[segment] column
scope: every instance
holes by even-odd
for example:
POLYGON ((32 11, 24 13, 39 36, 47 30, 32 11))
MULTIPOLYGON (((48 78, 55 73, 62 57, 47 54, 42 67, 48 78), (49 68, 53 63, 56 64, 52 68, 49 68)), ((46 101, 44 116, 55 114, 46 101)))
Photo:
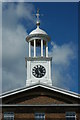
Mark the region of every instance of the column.
POLYGON ((48 42, 46 40, 46 57, 48 57, 48 42))
POLYGON ((29 57, 31 57, 31 42, 29 40, 29 57))
POLYGON ((43 40, 41 38, 41 57, 43 57, 43 40))
POLYGON ((34 40, 34 57, 36 57, 36 40, 34 40))

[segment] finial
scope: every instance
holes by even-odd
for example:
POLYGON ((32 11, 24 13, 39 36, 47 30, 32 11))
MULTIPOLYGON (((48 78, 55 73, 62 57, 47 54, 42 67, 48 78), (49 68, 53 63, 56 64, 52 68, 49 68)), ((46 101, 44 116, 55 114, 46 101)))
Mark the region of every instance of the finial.
POLYGON ((38 13, 32 15, 36 15, 37 18, 36 23, 38 29, 40 25, 40 23, 39 16, 43 16, 43 14, 39 14, 39 10, 40 11, 38 7, 37 12, 38 13))
POLYGON ((37 15, 37 19, 36 24, 38 28, 40 26, 40 22, 39 18, 40 14, 39 13, 39 7, 37 10, 36 17, 37 15))

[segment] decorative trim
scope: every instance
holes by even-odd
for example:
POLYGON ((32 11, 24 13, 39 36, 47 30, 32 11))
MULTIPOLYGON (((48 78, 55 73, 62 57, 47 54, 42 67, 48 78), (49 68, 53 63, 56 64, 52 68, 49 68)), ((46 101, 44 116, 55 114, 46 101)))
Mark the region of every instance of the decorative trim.
POLYGON ((40 61, 46 61, 44 60, 48 61, 52 61, 52 57, 27 57, 26 56, 25 61, 35 61, 33 60, 40 61))
POLYGON ((79 94, 69 91, 59 88, 52 86, 39 82, 35 84, 32 84, 32 85, 22 88, 21 88, 11 91, 4 93, 1 95, 0 94, 0 98, 4 98, 8 96, 13 95, 18 93, 23 92, 27 90, 34 89, 32 88, 42 87, 50 90, 64 94, 75 98, 80 99, 80 94, 79 94))
POLYGON ((36 104, 33 105, 29 104, 3 104, 1 105, 0 103, 0 107, 26 107, 31 106, 29 107, 35 106, 35 107, 39 106, 40 108, 40 106, 44 107, 48 106, 47 107, 51 106, 54 107, 65 107, 63 106, 67 107, 65 106, 74 107, 80 107, 80 104, 40 104, 42 105, 36 104))
POLYGON ((40 39, 40 37, 44 39, 48 39, 46 40, 50 41, 50 37, 48 35, 42 34, 34 34, 32 35, 28 35, 26 38, 27 43, 31 38, 35 39, 32 37, 39 37, 40 39))

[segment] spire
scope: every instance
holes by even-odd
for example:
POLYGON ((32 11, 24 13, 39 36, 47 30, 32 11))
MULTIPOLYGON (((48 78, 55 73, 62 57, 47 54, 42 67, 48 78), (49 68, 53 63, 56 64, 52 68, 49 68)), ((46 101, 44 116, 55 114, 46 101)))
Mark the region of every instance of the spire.
POLYGON ((37 28, 40 26, 40 22, 39 18, 40 14, 39 13, 39 9, 37 9, 37 14, 36 12, 37 20, 36 22, 37 28))

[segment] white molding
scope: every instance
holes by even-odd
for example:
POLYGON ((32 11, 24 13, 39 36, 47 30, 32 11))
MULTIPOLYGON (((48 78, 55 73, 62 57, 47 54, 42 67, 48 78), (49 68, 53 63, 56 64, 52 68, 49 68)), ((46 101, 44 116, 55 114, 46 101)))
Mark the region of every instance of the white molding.
POLYGON ((23 92, 27 90, 28 90, 38 87, 42 87, 53 91, 61 93, 66 95, 71 96, 75 98, 80 99, 80 94, 79 94, 69 91, 59 88, 52 86, 50 86, 39 82, 35 84, 33 84, 33 85, 22 88, 21 88, 11 91, 4 93, 1 95, 0 94, 0 98, 4 98, 8 96, 13 95, 18 93, 23 92))
POLYGON ((29 57, 31 57, 31 42, 29 40, 29 57))
POLYGON ((35 34, 31 35, 28 35, 26 38, 27 43, 28 42, 34 40, 35 39, 39 39, 37 38, 41 39, 44 39, 46 41, 50 41, 50 37, 48 35, 42 34, 35 34))
POLYGON ((52 57, 35 57, 37 58, 31 57, 27 57, 25 58, 26 62, 29 61, 36 61, 34 60, 39 61, 52 61, 52 57))
POLYGON ((58 107, 70 106, 68 107, 74 107, 78 106, 76 107, 80 106, 80 104, 0 104, 0 107, 17 107, 15 106, 20 107, 35 106, 45 106, 43 107, 47 106, 58 107))

